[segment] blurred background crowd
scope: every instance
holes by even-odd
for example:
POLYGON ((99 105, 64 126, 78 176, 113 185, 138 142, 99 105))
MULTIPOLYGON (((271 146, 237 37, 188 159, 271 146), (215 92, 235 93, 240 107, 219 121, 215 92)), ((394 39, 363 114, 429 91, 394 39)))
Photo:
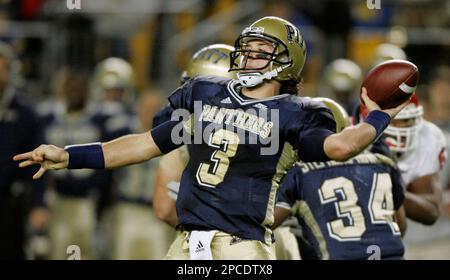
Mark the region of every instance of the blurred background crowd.
MULTIPOLYGON (((346 107, 350 114, 359 100, 360 84, 368 70, 384 57, 407 58, 420 68, 420 84, 417 93, 425 110, 425 118, 439 126, 445 133, 450 145, 450 2, 445 0, 380 0, 380 8, 371 9, 364 0, 81 0, 79 6, 68 7, 66 0, 0 0, 0 155, 0 259, 67 259, 70 255, 66 247, 77 244, 84 259, 159 259, 164 256, 175 234, 174 230, 158 220, 151 206, 157 160, 114 171, 81 170, 52 172, 42 180, 30 182, 32 172, 19 171, 11 157, 45 142, 61 146, 79 143, 106 141, 127 133, 147 131, 152 127, 153 115, 166 104, 166 97, 180 85, 180 76, 195 51, 209 44, 224 43, 231 45, 245 26, 262 16, 273 15, 287 19, 299 27, 306 40, 308 52, 303 74, 302 96, 330 96, 346 107)), ((417 230, 411 237, 409 255, 414 258, 450 258, 450 168, 448 163, 439 178, 444 188, 442 216, 434 226, 417 230)))

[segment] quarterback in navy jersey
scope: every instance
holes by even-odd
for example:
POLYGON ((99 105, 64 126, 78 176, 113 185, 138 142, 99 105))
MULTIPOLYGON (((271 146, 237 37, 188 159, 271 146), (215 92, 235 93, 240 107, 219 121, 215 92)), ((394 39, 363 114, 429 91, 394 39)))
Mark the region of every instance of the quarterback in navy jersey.
MULTIPOLYGON (((193 130, 205 128, 212 123, 217 125, 208 143, 189 145, 189 153, 192 155, 182 176, 181 186, 177 201, 177 212, 179 216, 180 225, 187 229, 211 229, 220 228, 226 232, 232 233, 242 238, 271 242, 271 232, 269 228, 272 223, 273 206, 277 185, 286 172, 295 163, 295 157, 291 156, 292 147, 299 151, 300 158, 306 162, 315 158, 322 160, 328 159, 323 152, 302 149, 318 133, 333 134, 336 126, 331 113, 323 105, 308 98, 301 99, 287 93, 264 99, 248 99, 240 93, 240 82, 216 77, 198 77, 189 82, 169 98, 172 107, 186 109, 190 112, 194 112, 194 101, 202 101, 203 107, 199 115, 201 127, 196 126, 193 130), (268 138, 270 129, 280 130, 279 145, 274 154, 264 155, 260 150, 269 144, 260 143, 250 144, 250 133, 268 138), (274 122, 267 113, 251 114, 245 112, 252 110, 258 112, 262 110, 269 112, 275 109, 279 111, 279 122, 274 122), (236 129, 236 132, 224 129, 230 126, 236 129), (242 129, 249 133, 239 133, 242 129)), ((162 147, 165 143, 156 143, 162 147)))
MULTIPOLYGON (((194 143, 189 145, 191 157, 182 178, 177 206, 181 227, 187 232, 182 239, 177 239, 169 251, 168 255, 178 247, 181 252, 189 239, 190 259, 217 259, 234 258, 257 259, 273 259, 271 231, 276 192, 279 182, 293 162, 292 150, 296 150, 302 161, 346 160, 364 150, 382 132, 389 122, 407 103, 391 109, 380 110, 379 106, 367 97, 367 92, 363 89, 362 98, 371 112, 365 122, 338 134, 334 133, 335 123, 329 110, 319 103, 295 97, 306 54, 306 45, 297 27, 282 19, 275 17, 266 17, 257 21, 243 31, 236 41, 235 50, 231 56, 231 70, 238 71, 239 82, 209 77, 199 77, 183 85, 168 99, 175 112, 182 111, 192 118, 182 121, 175 119, 165 122, 147 133, 128 135, 106 143, 86 145, 64 149, 51 145, 43 145, 33 151, 14 156, 14 160, 22 160, 21 167, 39 163, 42 167, 33 177, 37 179, 50 169, 75 168, 114 168, 145 161, 178 148, 192 139, 194 143), (212 250, 195 250, 199 238, 210 244, 212 250), (237 247, 252 243, 250 247, 242 248, 240 255, 234 254, 237 250, 225 247, 237 243, 237 247), (235 238, 254 241, 249 243, 236 241, 235 238), (216 242, 220 238, 225 241, 216 242)), ((189 258, 185 254, 177 258, 189 258)))

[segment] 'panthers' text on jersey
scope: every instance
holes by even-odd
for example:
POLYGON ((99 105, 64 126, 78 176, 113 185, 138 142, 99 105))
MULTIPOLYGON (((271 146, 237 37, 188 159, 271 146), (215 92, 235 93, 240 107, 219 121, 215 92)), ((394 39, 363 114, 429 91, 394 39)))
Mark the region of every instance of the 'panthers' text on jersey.
POLYGON ((379 154, 364 153, 345 162, 332 161, 309 163, 299 163, 286 175, 280 186, 276 205, 293 211, 298 218, 303 230, 304 235, 319 259, 368 259, 373 254, 382 259, 403 257, 404 249, 398 225, 394 220, 395 211, 399 209, 404 199, 403 186, 399 173, 391 159, 379 154))
MULTIPOLYGON (((302 99, 288 94, 283 94, 264 99, 251 99, 242 95, 238 81, 214 77, 198 77, 187 82, 169 97, 172 108, 188 110, 192 119, 190 129, 194 143, 188 145, 190 158, 182 176, 177 202, 177 212, 181 226, 188 230, 220 230, 244 239, 260 240, 269 244, 273 241, 270 228, 273 223, 273 215, 277 188, 281 179, 296 161, 293 150, 297 150, 300 158, 305 161, 327 159, 323 151, 323 142, 326 136, 334 133, 335 123, 330 111, 321 103, 312 102, 309 98, 302 99), (201 143, 195 142, 200 130, 201 143), (263 152, 266 147, 268 153, 263 152)), ((163 124, 152 130, 152 136, 159 148, 164 152, 169 152, 164 147, 167 141, 167 133, 158 132, 163 124)))

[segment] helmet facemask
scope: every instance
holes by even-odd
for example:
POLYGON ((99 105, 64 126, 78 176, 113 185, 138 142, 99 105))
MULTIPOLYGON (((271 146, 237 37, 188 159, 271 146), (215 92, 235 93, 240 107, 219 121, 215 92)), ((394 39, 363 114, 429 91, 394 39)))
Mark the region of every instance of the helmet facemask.
POLYGON ((419 136, 419 132, 422 124, 422 120, 423 110, 422 106, 417 106, 411 103, 396 116, 395 120, 413 120, 411 125, 404 127, 400 127, 392 125, 392 124, 388 126, 384 132, 384 134, 386 137, 386 141, 391 151, 398 153, 403 153, 411 151, 417 147, 418 140, 419 136))
POLYGON ((230 71, 240 71, 237 75, 242 84, 247 87, 253 87, 262 83, 264 79, 270 80, 277 77, 279 72, 292 65, 292 59, 290 58, 288 48, 279 40, 268 35, 254 34, 250 32, 244 33, 236 40, 235 47, 236 50, 231 53, 230 66, 230 71), (248 42, 253 40, 263 40, 271 43, 274 48, 273 52, 269 52, 245 49, 248 42), (257 68, 247 68, 247 63, 249 58, 267 60, 266 64, 257 68), (261 71, 268 68, 268 71, 264 73, 261 71))

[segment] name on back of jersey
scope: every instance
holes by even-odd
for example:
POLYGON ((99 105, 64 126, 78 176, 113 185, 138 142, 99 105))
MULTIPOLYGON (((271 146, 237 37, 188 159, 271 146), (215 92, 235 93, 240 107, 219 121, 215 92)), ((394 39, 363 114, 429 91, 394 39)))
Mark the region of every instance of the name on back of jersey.
POLYGON ((337 161, 333 161, 333 160, 325 162, 303 162, 299 164, 302 169, 303 173, 305 173, 322 168, 338 166, 358 164, 383 164, 394 165, 393 161, 387 157, 380 154, 361 154, 344 162, 337 161))

